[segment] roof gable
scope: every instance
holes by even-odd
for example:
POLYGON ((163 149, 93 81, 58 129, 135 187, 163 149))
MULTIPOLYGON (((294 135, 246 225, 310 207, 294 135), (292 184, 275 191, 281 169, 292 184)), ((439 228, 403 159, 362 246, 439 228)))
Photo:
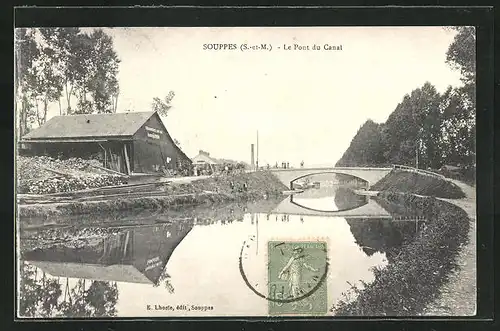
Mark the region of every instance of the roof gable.
POLYGON ((65 138, 90 137, 123 136, 131 136, 150 118, 156 113, 154 112, 130 112, 128 113, 98 114, 73 115, 57 116, 52 118, 43 125, 24 136, 23 139, 65 138))

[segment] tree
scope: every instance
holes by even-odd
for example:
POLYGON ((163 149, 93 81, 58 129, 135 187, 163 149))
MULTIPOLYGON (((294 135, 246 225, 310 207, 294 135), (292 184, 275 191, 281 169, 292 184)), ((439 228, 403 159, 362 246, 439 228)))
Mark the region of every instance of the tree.
POLYGON ((171 103, 172 100, 175 95, 174 91, 170 91, 167 96, 163 100, 157 97, 153 98, 152 106, 152 110, 159 113, 159 114, 163 116, 167 116, 168 112, 172 106, 171 103))
POLYGON ((402 100, 390 115, 385 123, 376 128, 373 123, 367 121, 352 140, 351 144, 337 164, 342 165, 365 165, 369 162, 375 164, 394 163, 398 164, 415 165, 417 158, 419 167, 436 169, 445 164, 461 165, 467 167, 475 164, 475 141, 476 131, 475 114, 476 110, 475 67, 475 27, 455 27, 457 33, 446 54, 446 62, 453 68, 461 71, 463 86, 448 89, 444 94, 440 95, 432 85, 428 82, 404 96, 402 100))
POLYGON ((454 29, 458 32, 454 38, 453 42, 449 47, 446 54, 446 62, 452 67, 461 71, 462 79, 465 85, 471 84, 475 84, 476 70, 476 42, 475 27, 455 27, 454 29))
POLYGON ((89 35, 91 48, 90 57, 92 60, 87 88, 93 100, 93 105, 98 113, 105 113, 116 112, 117 97, 119 92, 117 77, 118 68, 120 61, 116 53, 113 48, 113 41, 111 37, 104 33, 103 29, 97 29, 89 35))
POLYGON ((98 281, 93 281, 89 288, 86 292, 86 301, 92 309, 92 316, 101 317, 105 317, 116 316, 116 308, 115 308, 118 298, 118 292, 116 283, 111 284, 110 282, 98 281))
POLYGON ((34 88, 36 84, 36 77, 33 70, 34 62, 38 55, 39 49, 35 40, 33 29, 19 28, 15 30, 15 79, 16 107, 19 123, 19 137, 23 136, 29 131, 30 123, 35 122, 34 99, 34 88), (20 108, 18 103, 20 103, 20 108))
POLYGON ((383 162, 383 149, 381 137, 381 126, 371 120, 367 120, 360 128, 354 137, 349 147, 337 164, 337 166, 365 165, 366 166, 379 164, 383 162))
POLYGON ((452 89, 451 86, 443 96, 441 104, 443 115, 443 123, 441 131, 441 143, 443 147, 443 162, 447 164, 470 166, 475 162, 475 140, 476 130, 474 112, 471 112, 468 108, 467 96, 463 89, 459 88, 452 89))
POLYGON ((37 268, 23 261, 20 271, 19 312, 22 317, 105 317, 116 316, 116 305, 118 298, 118 290, 116 282, 90 281, 90 287, 88 281, 82 279, 78 280, 75 286, 70 289, 68 279, 66 280, 64 296, 58 279, 50 278, 46 276, 44 272, 40 272, 37 268))
POLYGON ((475 121, 476 105, 476 90, 475 86, 476 76, 476 42, 475 27, 455 27, 454 29, 458 32, 448 50, 446 56, 446 62, 453 68, 461 72, 461 79, 464 84, 463 86, 454 90, 448 92, 447 98, 443 100, 445 113, 445 127, 448 132, 443 131, 443 140, 448 143, 448 149, 454 149, 448 151, 446 158, 447 162, 469 166, 475 163, 475 147, 476 125, 475 121))
POLYGON ((33 63, 32 74, 34 77, 34 86, 33 86, 35 98, 34 102, 37 110, 36 115, 38 125, 44 124, 47 118, 48 105, 53 102, 61 98, 63 87, 63 70, 59 55, 59 51, 55 43, 54 32, 54 28, 35 29, 38 41, 37 46, 39 50, 33 63), (42 109, 39 109, 39 102, 42 102, 42 109))
POLYGON ((52 41, 54 47, 57 51, 61 68, 63 72, 63 79, 64 95, 66 99, 67 105, 65 113, 70 115, 72 111, 71 102, 73 94, 73 90, 79 79, 83 76, 83 72, 86 70, 82 56, 82 40, 83 36, 79 28, 51 28, 47 29, 41 29, 41 31, 48 31, 44 34, 47 39, 52 41))
POLYGON ((21 262, 20 275, 19 309, 20 315, 26 317, 50 317, 58 305, 58 299, 62 292, 59 283, 54 279, 48 279, 45 274, 39 275, 37 269, 23 261, 21 262))
POLYGON ((16 94, 17 100, 21 105, 18 110, 21 136, 25 134, 29 128, 29 124, 35 121, 40 125, 46 121, 48 106, 55 101, 59 102, 60 114, 116 112, 119 90, 117 75, 120 61, 113 47, 113 40, 101 29, 93 30, 90 34, 84 33, 78 28, 31 28, 29 29, 16 29, 16 63, 16 94), (63 94, 67 102, 66 111, 62 110, 61 99, 63 94), (77 97, 76 110, 72 106, 72 96, 77 97))

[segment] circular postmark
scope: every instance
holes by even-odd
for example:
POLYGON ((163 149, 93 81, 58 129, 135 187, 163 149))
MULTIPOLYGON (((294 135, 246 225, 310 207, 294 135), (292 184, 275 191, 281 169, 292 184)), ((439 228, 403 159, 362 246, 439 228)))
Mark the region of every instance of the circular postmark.
POLYGON ((267 281, 268 288, 266 289, 267 295, 257 289, 249 279, 244 267, 244 260, 249 259, 249 254, 244 253, 251 248, 255 243, 255 235, 248 240, 244 241, 239 254, 239 271, 244 282, 249 289, 258 296, 269 301, 277 303, 291 303, 300 301, 309 297, 319 290, 325 282, 328 274, 329 266, 326 245, 326 243, 297 241, 277 241, 268 243, 268 249, 279 248, 280 261, 272 261, 273 258, 267 253, 269 275, 277 275, 276 281, 283 278, 288 280, 288 284, 291 292, 286 296, 279 298, 273 295, 276 288, 276 284, 270 285, 271 279, 267 281), (306 280, 308 289, 306 290, 300 286, 300 266, 303 265, 313 271, 313 276, 306 280), (307 264, 305 260, 310 254, 322 257, 315 260, 324 260, 323 265, 319 268, 315 268, 307 264), (306 248, 308 244, 313 245, 314 249, 306 248), (277 268, 277 270, 269 269, 273 267, 277 268), (280 267, 274 265, 279 264, 282 262, 280 267))

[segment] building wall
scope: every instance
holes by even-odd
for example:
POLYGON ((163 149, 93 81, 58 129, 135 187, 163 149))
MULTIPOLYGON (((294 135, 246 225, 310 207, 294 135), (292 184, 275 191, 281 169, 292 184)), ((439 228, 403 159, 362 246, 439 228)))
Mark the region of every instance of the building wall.
POLYGON ((149 173, 161 171, 162 165, 167 169, 175 170, 179 168, 178 163, 187 159, 179 151, 161 123, 159 117, 154 115, 134 134, 133 151, 133 171, 139 173, 149 173))

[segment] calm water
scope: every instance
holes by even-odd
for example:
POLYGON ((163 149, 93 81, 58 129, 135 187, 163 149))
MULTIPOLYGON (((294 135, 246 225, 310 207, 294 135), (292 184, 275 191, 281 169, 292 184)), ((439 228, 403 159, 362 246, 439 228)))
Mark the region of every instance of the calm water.
POLYGON ((373 267, 386 267, 405 243, 413 240, 423 222, 411 221, 397 221, 390 218, 340 218, 333 215, 310 216, 309 210, 335 211, 359 207, 368 203, 368 199, 346 188, 331 187, 322 189, 310 190, 292 197, 294 202, 304 207, 304 213, 289 215, 273 213, 274 208, 282 201, 267 200, 256 203, 193 208, 174 211, 107 215, 52 219, 21 219, 20 309, 22 316, 117 316, 122 317, 147 316, 267 316, 269 302, 255 294, 244 281, 240 268, 240 256, 244 242, 252 242, 245 250, 246 257, 242 263, 243 274, 259 293, 267 293, 268 261, 267 242, 272 241, 326 241, 329 267, 325 282, 328 308, 343 298, 342 294, 352 285, 362 286, 362 281, 368 283, 373 280, 373 267), (183 305, 192 310, 179 310, 183 305))

